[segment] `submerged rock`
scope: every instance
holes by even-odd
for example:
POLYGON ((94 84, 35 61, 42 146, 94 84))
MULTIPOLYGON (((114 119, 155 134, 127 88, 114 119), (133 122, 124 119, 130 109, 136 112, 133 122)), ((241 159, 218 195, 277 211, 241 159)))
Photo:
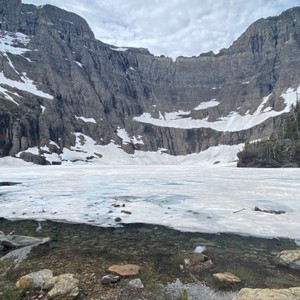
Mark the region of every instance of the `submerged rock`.
POLYGON ((135 278, 137 279, 134 279, 128 282, 128 285, 133 288, 138 289, 143 289, 144 287, 144 286, 140 278, 135 278))
POLYGON ((212 275, 213 279, 219 282, 224 283, 232 284, 233 283, 240 283, 241 281, 242 280, 233 274, 228 272, 224 272, 226 273, 216 273, 212 275))
MULTIPOLYGON (((1 230, 0 232, 0 245, 4 246, 6 248, 14 248, 27 246, 32 245, 41 244, 46 242, 46 240, 44 239, 26 236, 9 234, 10 235, 5 235, 1 230)), ((48 238, 47 242, 49 240, 48 238)))
POLYGON ((106 275, 102 277, 102 281, 101 279, 102 284, 107 285, 114 284, 120 281, 120 277, 119 276, 115 276, 110 274, 111 275, 106 275))
POLYGON ((79 289, 78 284, 79 286, 79 279, 75 278, 73 274, 64 274, 59 276, 55 277, 55 282, 54 286, 48 293, 49 298, 51 299, 55 299, 70 300, 75 299, 79 294, 79 289))
POLYGON ((79 290, 78 286, 79 284, 79 280, 75 278, 73 274, 65 274, 54 277, 52 271, 48 269, 45 269, 40 271, 31 273, 21 277, 16 283, 16 287, 21 290, 28 290, 41 289, 50 290, 47 295, 49 299, 55 299, 72 300, 76 298, 79 294, 79 290))
POLYGON ((297 250, 285 250, 280 252, 275 258, 275 262, 280 265, 293 269, 297 269, 300 270, 300 249, 295 249, 297 250))
POLYGON ((234 300, 248 300, 252 299, 259 300, 299 300, 300 298, 300 290, 299 286, 294 288, 284 289, 254 289, 244 288, 238 293, 239 294, 232 299, 234 300))
POLYGON ((132 264, 128 264, 126 265, 114 265, 108 268, 108 271, 116 274, 120 276, 125 277, 134 276, 138 274, 140 270, 140 267, 137 265, 132 264))
POLYGON ((48 269, 45 269, 40 271, 31 273, 21 277, 17 282, 16 285, 17 288, 22 290, 31 289, 38 289, 36 288, 43 289, 48 289, 54 286, 54 282, 55 282, 52 271, 48 269))
POLYGON ((212 267, 213 265, 213 263, 211 259, 207 256, 201 253, 194 253, 188 258, 184 259, 184 264, 183 268, 187 270, 192 272, 196 272, 196 273, 201 271, 212 267))

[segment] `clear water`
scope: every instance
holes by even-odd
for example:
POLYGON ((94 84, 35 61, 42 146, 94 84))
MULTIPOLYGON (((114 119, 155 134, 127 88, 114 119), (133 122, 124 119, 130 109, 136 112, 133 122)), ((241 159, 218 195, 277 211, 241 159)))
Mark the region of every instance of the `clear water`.
MULTIPOLYGON (((145 292, 153 293, 153 284, 159 284, 165 286, 170 283, 176 286, 176 280, 186 284, 192 284, 191 291, 195 294, 195 284, 189 272, 181 270, 180 266, 185 258, 190 257, 197 246, 206 246, 205 254, 215 263, 212 268, 200 271, 193 274, 208 287, 215 288, 211 279, 212 273, 230 271, 241 277, 242 284, 233 288, 238 289, 242 287, 283 288, 300 285, 300 273, 284 268, 277 267, 273 262, 274 256, 281 250, 298 248, 294 241, 287 239, 266 239, 251 237, 246 237, 230 234, 207 234, 182 232, 161 226, 142 224, 129 224, 119 228, 104 228, 81 224, 58 223, 49 221, 41 222, 42 230, 36 233, 36 229, 38 225, 36 221, 10 221, 0 218, 0 230, 7 233, 13 231, 18 234, 42 237, 50 236, 51 242, 47 245, 42 245, 34 249, 27 259, 21 263, 18 269, 11 269, 2 280, 2 285, 10 283, 12 285, 20 275, 45 268, 50 268, 56 275, 68 272, 73 273, 80 279, 81 287, 92 297, 108 292, 101 284, 101 279, 110 265, 114 264, 133 263, 141 266, 141 272, 140 277, 145 285, 145 292)), ((2 264, 0 270, 2 274, 7 266, 2 264)), ((213 295, 211 299, 226 299, 213 295)), ((145 299, 161 299, 154 296, 145 299)), ((213 293, 209 288, 209 294, 213 293)), ((127 299, 139 299, 133 297, 127 299)))

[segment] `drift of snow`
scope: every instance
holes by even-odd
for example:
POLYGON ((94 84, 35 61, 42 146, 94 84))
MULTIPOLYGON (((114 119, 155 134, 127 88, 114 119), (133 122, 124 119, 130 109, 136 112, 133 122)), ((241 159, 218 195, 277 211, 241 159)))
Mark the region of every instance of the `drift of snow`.
POLYGON ((96 124, 96 122, 94 118, 90 118, 82 117, 84 116, 79 117, 75 115, 75 117, 77 120, 81 120, 86 123, 92 123, 96 124))
POLYGON ((60 158, 64 161, 87 161, 89 157, 93 157, 96 159, 92 163, 99 164, 122 164, 126 165, 139 164, 145 164, 166 165, 171 164, 178 165, 176 164, 207 165, 211 166, 215 164, 226 165, 236 165, 237 159, 237 153, 243 149, 244 144, 234 145, 222 145, 211 147, 206 150, 199 153, 193 153, 195 154, 173 156, 166 153, 167 149, 159 149, 156 151, 151 152, 139 151, 135 151, 134 154, 129 154, 122 150, 121 147, 113 142, 107 145, 98 145, 92 138, 80 133, 74 133, 76 137, 76 145, 70 149, 64 148, 60 158))
POLYGON ((24 71, 21 77, 21 81, 17 81, 7 78, 4 74, 2 70, 0 73, 0 84, 5 84, 11 86, 12 88, 16 88, 20 90, 28 92, 37 96, 52 100, 53 100, 53 96, 44 92, 43 92, 36 87, 31 79, 28 78, 26 73, 24 71))
MULTIPOLYGON (((113 142, 107 145, 100 145, 90 137, 78 132, 74 134, 76 138, 76 145, 69 148, 64 148, 61 154, 52 153, 45 153, 40 155, 44 156, 49 162, 62 162, 63 164, 67 164, 71 162, 84 163, 88 162, 93 164, 134 165, 178 165, 182 164, 204 166, 212 166, 217 164, 224 166, 236 166, 237 160, 237 153, 243 149, 244 144, 232 145, 220 145, 212 147, 200 152, 187 155, 182 155, 174 156, 167 153, 169 149, 163 149, 161 148, 156 151, 140 151, 136 150, 133 155, 126 152, 118 145, 113 142)), ((22 152, 26 152, 37 155, 40 151, 38 150, 45 150, 44 146, 40 148, 34 147, 35 148, 30 148, 22 152)), ((54 145, 58 148, 60 147, 52 141, 48 144, 54 145)), ((133 138, 131 142, 135 142, 133 138)))
POLYGON ((257 108, 255 112, 251 115, 249 112, 242 116, 237 111, 232 111, 228 116, 222 117, 213 122, 210 122, 206 119, 193 119, 190 117, 184 117, 190 113, 188 112, 182 112, 182 111, 167 113, 163 116, 160 112, 159 118, 153 118, 150 113, 144 113, 138 117, 134 117, 133 120, 144 123, 152 124, 156 126, 165 127, 186 129, 199 128, 210 128, 217 131, 224 132, 234 132, 249 129, 260 124, 270 118, 289 112, 292 106, 296 104, 298 100, 298 96, 300 92, 300 86, 296 89, 292 89, 290 88, 280 96, 284 99, 285 107, 282 111, 274 111, 271 107, 263 108, 271 95, 264 97, 261 104, 257 108))
POLYGON ((217 99, 212 99, 209 101, 205 102, 201 102, 198 106, 193 109, 196 110, 202 110, 212 107, 218 106, 221 103, 218 101, 215 100, 217 99))
POLYGON ((136 144, 144 144, 144 142, 140 139, 142 138, 141 136, 130 138, 128 134, 125 129, 120 129, 122 128, 118 127, 117 134, 122 140, 122 143, 125 144, 131 143, 136 144))
POLYGON ((300 239, 300 193, 299 189, 300 169, 253 169, 214 167, 207 167, 191 165, 151 165, 147 166, 77 165, 72 164, 59 166, 34 166, 14 168, 1 166, 1 181, 23 183, 18 185, 1 187, 0 205, 6 209, 0 209, 0 217, 12 219, 48 219, 91 224, 99 226, 117 226, 115 218, 120 217, 123 223, 134 223, 138 222, 164 225, 183 231, 215 233, 226 232, 265 237, 286 237, 294 239, 300 239), (282 210, 286 212, 280 215, 256 211, 255 206, 267 210, 282 210), (126 210, 131 212, 131 215, 122 213, 122 207, 118 208, 112 204, 126 204, 126 210))
POLYGON ((10 95, 10 92, 2 87, 0 85, 0 94, 4 95, 4 97, 8 100, 12 101, 14 103, 19 106, 19 103, 14 100, 10 95))
POLYGON ((0 52, 3 53, 8 53, 6 52, 16 55, 21 55, 31 50, 29 50, 25 48, 19 47, 20 44, 24 46, 24 47, 29 43, 30 39, 29 37, 23 34, 18 32, 16 33, 12 33, 4 31, 5 32, 0 32, 0 52))
POLYGON ((128 50, 128 48, 121 47, 115 48, 110 47, 110 49, 114 51, 118 51, 123 52, 128 50))

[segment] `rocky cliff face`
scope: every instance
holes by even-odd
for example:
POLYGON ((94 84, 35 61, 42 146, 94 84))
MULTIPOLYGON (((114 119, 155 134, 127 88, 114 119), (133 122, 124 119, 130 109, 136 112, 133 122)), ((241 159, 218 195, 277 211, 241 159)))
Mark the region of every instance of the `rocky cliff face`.
POLYGON ((223 49, 216 55, 209 53, 190 58, 178 57, 174 63, 170 58, 152 56, 146 49, 118 48, 97 41, 85 20, 76 15, 50 5, 40 7, 24 4, 17 0, 0 0, 0 144, 0 156, 15 155, 37 162, 36 154, 40 156, 38 163, 57 163, 63 160, 90 160, 102 158, 109 152, 118 151, 114 158, 119 159, 121 151, 130 160, 143 153, 155 152, 159 154, 166 153, 177 156, 190 154, 229 145, 235 154, 246 141, 268 138, 282 123, 283 119, 297 101, 300 81, 300 8, 293 8, 276 17, 258 20, 228 49, 223 49))

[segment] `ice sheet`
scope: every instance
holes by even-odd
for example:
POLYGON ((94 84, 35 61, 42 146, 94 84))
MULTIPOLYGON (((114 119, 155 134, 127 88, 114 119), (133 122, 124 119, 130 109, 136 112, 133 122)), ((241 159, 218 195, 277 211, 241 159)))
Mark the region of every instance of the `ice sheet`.
POLYGON ((244 169, 228 167, 214 167, 157 165, 147 166, 77 165, 65 165, 63 166, 30 166, 17 168, 1 166, 1 181, 21 182, 21 185, 9 186, 2 186, 0 190, 0 216, 12 219, 48 219, 92 224, 102 226, 116 226, 115 218, 120 217, 125 224, 139 222, 166 225, 184 231, 207 232, 231 232, 256 236, 300 238, 300 169, 244 169), (254 210, 255 206, 267 210, 282 210, 286 213, 278 215, 254 210), (132 213, 127 215, 123 210, 132 213))

